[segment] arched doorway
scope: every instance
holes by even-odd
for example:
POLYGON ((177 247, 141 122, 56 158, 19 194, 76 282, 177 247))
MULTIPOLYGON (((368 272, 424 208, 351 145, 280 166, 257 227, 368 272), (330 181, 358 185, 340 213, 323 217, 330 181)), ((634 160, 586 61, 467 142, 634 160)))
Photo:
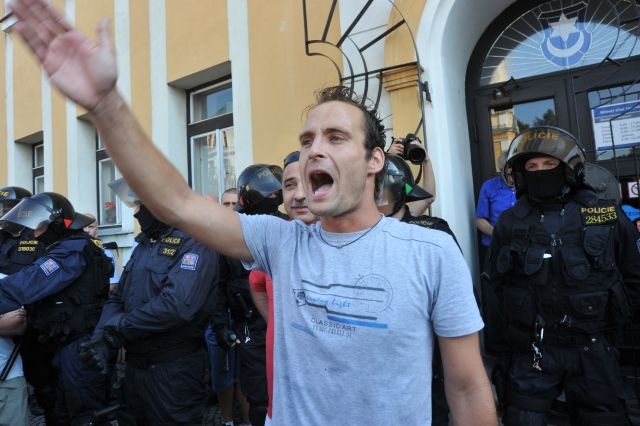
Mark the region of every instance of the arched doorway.
POLYGON ((577 136, 588 154, 588 161, 604 167, 619 178, 624 203, 640 208, 637 185, 640 169, 640 42, 639 34, 640 5, 624 0, 552 0, 540 1, 517 1, 492 22, 475 47, 467 72, 467 105, 476 194, 484 180, 496 174, 498 156, 507 148, 514 135, 528 127, 541 124, 552 124, 568 130, 577 136))

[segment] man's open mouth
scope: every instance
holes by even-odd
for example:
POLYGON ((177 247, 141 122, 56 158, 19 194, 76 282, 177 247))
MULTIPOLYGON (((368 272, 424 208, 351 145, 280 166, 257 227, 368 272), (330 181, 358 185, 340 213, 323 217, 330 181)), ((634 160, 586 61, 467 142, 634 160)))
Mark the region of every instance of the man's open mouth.
POLYGON ((310 181, 312 195, 320 195, 325 193, 329 191, 333 184, 334 180, 328 173, 321 171, 312 171, 309 176, 309 183, 310 181))

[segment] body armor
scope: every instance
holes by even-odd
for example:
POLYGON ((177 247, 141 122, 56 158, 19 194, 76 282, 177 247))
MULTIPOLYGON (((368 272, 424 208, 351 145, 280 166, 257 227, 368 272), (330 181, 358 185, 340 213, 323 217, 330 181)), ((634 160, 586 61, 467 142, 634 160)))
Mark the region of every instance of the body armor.
POLYGON ((20 236, 16 238, 5 231, 0 230, 0 273, 7 275, 13 274, 21 270, 32 263, 44 254, 44 250, 42 246, 33 236, 33 232, 26 227, 20 234, 20 236))
POLYGON ((558 234, 549 235, 541 222, 544 218, 532 212, 527 197, 522 197, 513 210, 514 217, 509 218, 511 235, 510 244, 497 248, 496 271, 505 276, 503 291, 503 311, 507 320, 508 338, 519 346, 529 346, 538 328, 544 327, 546 336, 571 336, 597 333, 619 326, 630 314, 629 299, 616 264, 614 243, 618 214, 615 205, 609 201, 568 202, 559 215, 564 216, 564 224, 558 234))
MULTIPOLYGON (((84 254, 86 261, 86 267, 82 275, 63 290, 34 304, 31 322, 32 327, 40 332, 40 340, 46 342, 55 340, 58 345, 63 345, 83 335, 91 332, 95 327, 100 317, 102 306, 108 297, 109 291, 109 279, 113 272, 113 265, 110 259, 105 255, 100 242, 85 235, 75 235, 66 239, 86 239, 87 243, 84 249, 84 254)), ((52 247, 60 243, 56 242, 52 247)))

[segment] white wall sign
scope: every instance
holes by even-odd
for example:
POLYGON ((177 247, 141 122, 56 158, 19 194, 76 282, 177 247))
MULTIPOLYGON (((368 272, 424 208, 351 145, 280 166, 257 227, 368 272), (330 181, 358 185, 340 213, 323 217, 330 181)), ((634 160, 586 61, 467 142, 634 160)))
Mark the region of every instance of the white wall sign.
POLYGON ((628 190, 629 198, 638 198, 639 196, 639 183, 640 182, 637 181, 633 182, 628 182, 628 190))
POLYGON ((592 123, 594 132, 595 146, 597 150, 605 150, 612 149, 612 134, 611 130, 613 130, 613 142, 616 148, 621 148, 640 145, 640 101, 633 101, 608 105, 597 107, 592 110, 592 123))

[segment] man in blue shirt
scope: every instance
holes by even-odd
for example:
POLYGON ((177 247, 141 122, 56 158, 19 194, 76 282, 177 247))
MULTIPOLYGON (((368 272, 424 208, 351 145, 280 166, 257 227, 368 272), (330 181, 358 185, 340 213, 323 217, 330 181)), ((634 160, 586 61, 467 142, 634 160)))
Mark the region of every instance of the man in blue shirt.
POLYGON ((482 246, 481 261, 486 257, 484 253, 489 246, 491 241, 491 236, 495 225, 502 212, 513 206, 516 200, 515 191, 511 184, 506 181, 502 171, 506 157, 504 152, 499 159, 500 175, 491 178, 484 182, 479 193, 476 211, 476 227, 482 232, 481 241, 482 246))

